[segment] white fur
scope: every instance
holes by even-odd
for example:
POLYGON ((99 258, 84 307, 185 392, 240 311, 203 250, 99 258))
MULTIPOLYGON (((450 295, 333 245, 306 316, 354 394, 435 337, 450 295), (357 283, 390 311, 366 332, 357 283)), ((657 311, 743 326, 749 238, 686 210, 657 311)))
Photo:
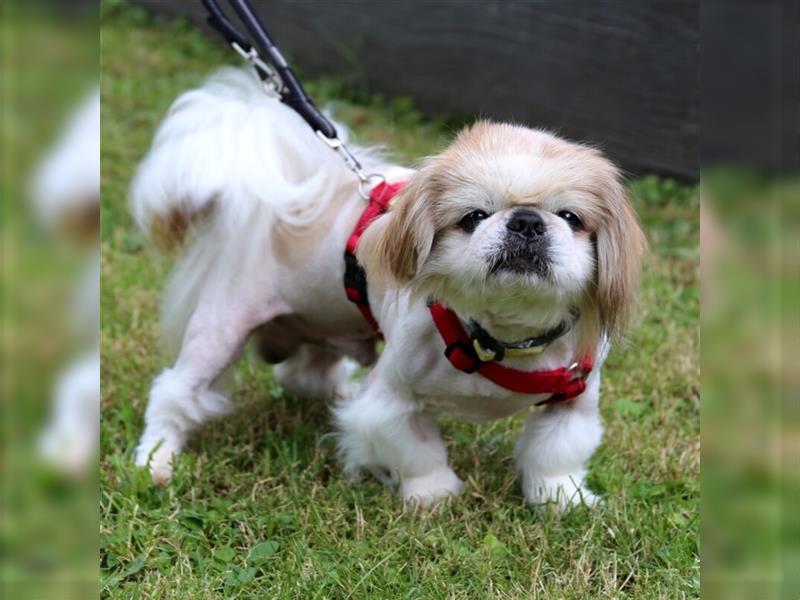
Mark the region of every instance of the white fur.
POLYGON ((515 456, 526 498, 533 503, 540 504, 554 502, 562 508, 574 503, 583 502, 590 505, 597 499, 584 485, 586 472, 585 465, 600 443, 603 434, 596 400, 599 396, 600 375, 596 370, 587 381, 587 392, 574 401, 574 405, 570 411, 549 409, 529 416, 515 449, 515 456))
POLYGON ((399 392, 395 387, 386 385, 386 379, 375 377, 364 392, 341 403, 335 410, 335 420, 340 432, 340 451, 343 457, 345 474, 357 481, 362 470, 373 472, 386 469, 392 481, 400 482, 400 492, 405 499, 418 501, 421 505, 429 505, 442 498, 460 493, 463 484, 447 464, 447 454, 434 419, 428 414, 421 412, 411 398, 399 392))
MULTIPOLYGON (((342 165, 339 158, 314 135, 296 113, 265 93, 254 76, 247 72, 225 68, 202 88, 186 93, 177 100, 155 138, 154 146, 139 168, 131 189, 131 206, 138 223, 145 228, 154 216, 166 216, 174 206, 197 212, 213 202, 213 215, 190 233, 188 244, 167 286, 162 312, 163 333, 167 346, 178 354, 176 364, 157 378, 150 395, 146 418, 146 427, 137 450, 136 464, 144 465, 150 460, 155 477, 165 482, 171 476, 171 457, 181 449, 189 432, 205 420, 222 415, 230 409, 227 387, 219 380, 239 356, 253 329, 293 310, 279 283, 299 275, 320 280, 318 272, 294 273, 281 268, 271 257, 271 237, 277 222, 296 227, 313 222, 315 217, 344 185, 355 188, 351 175, 342 165)), ((309 386, 309 378, 299 376, 289 363, 277 373, 285 386, 308 392, 335 389, 339 382, 325 381, 309 386)), ((367 167, 375 161, 372 154, 364 151, 358 153, 367 167)), ((332 365, 327 366, 334 374, 343 372, 332 365)), ((311 298, 298 289, 309 303, 311 298)))
POLYGON ((224 67, 200 89, 187 92, 177 99, 156 135, 152 149, 143 162, 131 187, 132 211, 138 224, 146 230, 151 218, 177 203, 182 204, 190 211, 200 211, 210 203, 215 203, 215 224, 224 224, 228 236, 238 235, 243 225, 255 216, 255 211, 265 211, 259 217, 269 222, 278 219, 289 223, 300 224, 312 221, 324 205, 316 201, 315 195, 336 182, 339 172, 336 155, 324 148, 298 115, 274 97, 266 95, 251 72, 224 67))
MULTIPOLYGON (((212 215, 195 229, 168 285, 164 313, 165 334, 179 351, 175 365, 158 376, 152 388, 136 462, 150 467, 156 481, 169 480, 172 461, 191 431, 207 419, 224 414, 230 407, 221 377, 235 363, 246 341, 253 337, 267 344, 271 352, 291 348, 290 357, 275 368, 278 381, 293 393, 339 398, 333 412, 345 472, 356 480, 364 470, 398 486, 402 497, 426 505, 461 492, 464 484, 449 466, 435 417, 443 412, 477 420, 511 415, 546 397, 512 393, 482 378, 457 372, 446 359, 423 298, 404 287, 370 288, 371 304, 386 336, 387 345, 360 391, 348 383, 353 369, 341 361, 348 354, 363 363, 370 362, 373 337, 357 309, 344 297, 342 251, 362 207, 353 176, 295 113, 264 93, 253 76, 227 69, 199 89, 183 95, 173 106, 132 186, 132 210, 145 230, 152 219, 182 205, 196 212, 213 203, 212 215), (286 225, 312 228, 292 248, 305 259, 289 265, 274 252, 274 235, 286 225)), ((463 241, 445 239, 423 266, 429 273, 451 278, 438 288, 462 317, 476 319, 498 337, 536 331, 565 317, 572 299, 584 292, 595 264, 590 245, 574 237, 556 216, 548 221, 554 232, 554 280, 546 282, 524 277, 498 276, 500 288, 474 284, 485 275, 486 252, 494 246, 505 220, 488 221, 466 250, 463 241)), ((562 506, 593 499, 584 484, 585 463, 601 439, 598 405, 600 356, 586 392, 577 401, 533 413, 517 445, 516 458, 526 498, 533 503, 555 501, 562 506)), ((509 360, 510 366, 530 370, 557 368, 574 361, 577 343, 574 331, 558 340, 536 358, 509 360)), ((379 171, 390 181, 409 178, 413 172, 372 159, 358 148, 368 171, 379 171)), ((530 178, 530 163, 514 159, 493 172, 509 180, 530 178)), ((575 197, 550 196, 553 210, 575 197)), ((478 194, 468 189, 456 203, 478 194)))

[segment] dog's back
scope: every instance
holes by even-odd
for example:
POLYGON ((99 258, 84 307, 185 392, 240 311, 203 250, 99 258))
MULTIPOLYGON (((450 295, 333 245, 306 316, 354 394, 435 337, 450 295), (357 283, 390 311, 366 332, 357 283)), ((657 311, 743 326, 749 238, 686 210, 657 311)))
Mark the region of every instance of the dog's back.
MULTIPOLYGON (((256 77, 248 71, 224 67, 199 88, 185 93, 176 100, 156 134, 152 147, 138 168, 130 190, 131 211, 137 223, 155 245, 163 250, 183 249, 167 288, 162 309, 163 336, 168 347, 174 351, 184 335, 186 324, 203 289, 213 280, 215 285, 250 277, 254 270, 262 270, 282 240, 274 239, 281 225, 319 229, 321 220, 330 218, 331 195, 347 190, 354 198, 357 181, 337 155, 326 146, 294 111, 266 92, 256 77)), ((353 149, 368 165, 372 155, 364 149, 353 149)), ((340 135, 346 136, 347 130, 337 123, 340 135)))

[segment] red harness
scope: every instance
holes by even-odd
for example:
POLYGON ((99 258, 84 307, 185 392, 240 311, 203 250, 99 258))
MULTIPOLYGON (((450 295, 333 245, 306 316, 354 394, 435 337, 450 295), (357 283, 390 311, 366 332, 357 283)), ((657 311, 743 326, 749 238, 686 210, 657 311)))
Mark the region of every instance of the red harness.
MULTIPOLYGON (((586 387, 586 379, 593 366, 592 356, 586 355, 581 361, 569 366, 546 371, 522 371, 503 366, 498 361, 482 361, 478 356, 469 337, 455 312, 438 302, 434 302, 428 305, 432 319, 445 344, 445 355, 454 367, 468 374, 477 373, 501 387, 518 393, 529 394, 552 394, 548 398, 536 404, 541 405, 569 400, 583 393, 586 387)), ((389 184, 384 181, 372 190, 368 204, 346 244, 344 285, 348 299, 355 303, 371 327, 382 337, 379 326, 371 310, 368 297, 366 275, 362 266, 358 263, 355 254, 360 239, 367 227, 379 216, 387 211, 393 197, 404 187, 404 183, 389 184)))
POLYGON ((383 338, 379 325, 371 310, 367 290, 367 283, 365 271, 358 262, 355 255, 358 244, 363 233, 374 220, 388 210, 391 200, 404 187, 405 182, 390 184, 382 182, 373 189, 370 195, 369 202, 348 239, 344 255, 345 263, 344 286, 348 299, 358 307, 365 319, 378 335, 383 338))

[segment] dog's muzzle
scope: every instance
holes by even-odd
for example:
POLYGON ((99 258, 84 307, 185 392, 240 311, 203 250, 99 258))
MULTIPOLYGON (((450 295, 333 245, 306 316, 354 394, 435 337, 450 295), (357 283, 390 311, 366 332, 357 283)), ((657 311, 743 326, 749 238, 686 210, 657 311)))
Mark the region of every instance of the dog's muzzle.
POLYGON ((542 277, 546 276, 549 271, 549 254, 548 227, 541 214, 538 210, 530 207, 522 207, 515 210, 508 219, 506 223, 506 230, 502 245, 492 264, 491 272, 505 271, 522 274, 532 273, 542 277))

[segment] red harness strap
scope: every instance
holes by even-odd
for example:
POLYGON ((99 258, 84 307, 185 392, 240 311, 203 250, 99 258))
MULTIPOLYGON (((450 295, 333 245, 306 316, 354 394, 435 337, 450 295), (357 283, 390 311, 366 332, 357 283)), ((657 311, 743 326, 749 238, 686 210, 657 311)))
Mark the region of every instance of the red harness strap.
POLYGON ((378 217, 387 211, 393 197, 405 186, 405 182, 390 184, 386 182, 382 182, 374 188, 370 194, 369 202, 347 241, 344 255, 345 263, 344 285, 347 297, 358 307, 365 319, 381 338, 380 327, 371 310, 368 296, 366 275, 362 266, 358 263, 355 254, 360 239, 367 227, 378 217))
POLYGON ((550 404, 570 399, 582 394, 586 387, 586 378, 594 365, 590 355, 585 356, 574 369, 562 367, 554 370, 527 372, 505 367, 495 361, 480 361, 470 339, 455 312, 445 307, 440 303, 430 303, 429 309, 435 325, 446 345, 445 355, 454 367, 467 373, 477 372, 497 385, 515 392, 527 394, 552 394, 550 398, 537 403, 537 405, 550 404))
MULTIPOLYGON (((531 394, 552 394, 549 398, 536 404, 543 405, 571 399, 583 393, 586 387, 586 378, 594 365, 590 355, 586 355, 575 368, 560 368, 548 371, 526 372, 505 367, 494 361, 480 361, 456 313, 439 303, 430 303, 429 309, 435 325, 446 345, 445 355, 454 367, 467 373, 478 373, 501 387, 518 393, 531 394)), ((357 306, 370 326, 382 337, 379 326, 371 310, 367 290, 367 281, 364 269, 357 261, 355 253, 361 237, 369 225, 379 216, 388 210, 391 200, 404 186, 404 182, 391 184, 384 182, 372 189, 368 205, 346 243, 344 284, 347 297, 357 306)))

